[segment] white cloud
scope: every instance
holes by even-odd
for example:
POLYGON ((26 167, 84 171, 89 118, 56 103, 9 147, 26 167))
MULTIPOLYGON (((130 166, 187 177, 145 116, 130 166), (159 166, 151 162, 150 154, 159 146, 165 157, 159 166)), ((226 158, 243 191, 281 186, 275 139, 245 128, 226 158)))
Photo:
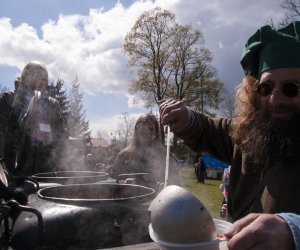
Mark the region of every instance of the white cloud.
POLYGON ((4 18, 0 19, 0 33, 1 37, 0 46, 0 65, 18 66, 21 70, 25 63, 31 60, 37 60, 45 62, 51 75, 55 78, 60 77, 67 83, 72 81, 77 75, 83 89, 90 94, 96 94, 100 92, 117 92, 127 94, 128 85, 133 76, 132 72, 127 67, 127 58, 122 51, 122 46, 125 36, 141 13, 156 6, 168 9, 174 12, 179 22, 188 23, 200 29, 205 35, 207 47, 215 54, 214 64, 220 73, 220 77, 228 81, 234 76, 226 75, 228 65, 239 68, 238 61, 243 45, 250 34, 272 16, 278 16, 279 5, 282 0, 273 0, 263 1, 255 0, 246 2, 238 0, 223 1, 215 0, 206 1, 192 0, 171 0, 143 1, 134 1, 132 5, 127 8, 118 2, 111 10, 97 9, 90 9, 89 15, 60 15, 58 20, 49 20, 41 28, 41 37, 38 36, 37 29, 25 23, 13 28, 10 19, 4 18), (235 59, 235 63, 223 63, 226 61, 235 59), (264 10, 263 16, 260 10, 264 10))
POLYGON ((1 53, 0 61, 0 65, 4 65, 15 66, 21 69, 24 65, 24 61, 32 60, 45 61, 46 56, 49 52, 49 46, 42 41, 38 38, 37 31, 32 27, 25 23, 23 23, 16 27, 13 27, 9 18, 0 18, 0 37, 1 35, 0 44, 0 55, 1 53))
POLYGON ((122 45, 127 32, 130 30, 138 16, 146 9, 151 8, 151 1, 138 1, 127 9, 120 4, 116 4, 115 7, 107 11, 103 11, 103 9, 91 9, 88 16, 76 15, 60 15, 57 21, 50 20, 42 26, 42 38, 39 37, 35 28, 26 24, 22 24, 16 27, 13 27, 10 19, 4 18, 0 20, 0 34, 2 38, 0 44, 0 51, 2 55, 0 59, 0 65, 5 65, 16 66, 21 70, 27 61, 36 60, 41 61, 46 64, 50 74, 55 78, 59 77, 65 80, 66 83, 71 82, 77 75, 82 87, 87 93, 94 94, 98 92, 118 92, 126 94, 128 89, 128 85, 133 76, 127 66, 127 59, 122 50, 122 45))
POLYGON ((106 132, 110 134, 117 130, 117 126, 120 119, 120 115, 116 115, 118 116, 113 116, 109 118, 100 119, 89 123, 89 127, 92 132, 93 130, 92 137, 95 137, 98 130, 105 130, 106 132))
MULTIPOLYGON (((206 45, 214 55, 213 63, 219 74, 219 78, 228 86, 232 88, 239 82, 242 76, 242 71, 239 62, 243 47, 247 39, 272 16, 278 18, 282 16, 283 11, 279 6, 282 0, 267 0, 263 1, 257 0, 248 1, 232 0, 225 1, 215 0, 135 0, 128 8, 119 3, 109 10, 100 9, 91 9, 87 15, 59 15, 58 20, 47 20, 42 27, 34 27, 24 22, 14 27, 10 18, 0 18, 0 65, 14 66, 21 70, 28 61, 37 60, 45 63, 51 76, 55 79, 60 78, 69 84, 77 76, 82 88, 86 94, 95 95, 101 92, 122 94, 128 96, 128 85, 134 76, 132 71, 127 66, 127 58, 122 51, 122 47, 125 37, 141 13, 157 6, 167 9, 175 13, 179 23, 190 24, 199 29, 205 34, 206 45)), ((115 116, 105 120, 95 121, 89 117, 91 130, 97 131, 97 126, 113 129, 115 116)), ((133 108, 133 98, 129 95, 128 106, 133 108)))

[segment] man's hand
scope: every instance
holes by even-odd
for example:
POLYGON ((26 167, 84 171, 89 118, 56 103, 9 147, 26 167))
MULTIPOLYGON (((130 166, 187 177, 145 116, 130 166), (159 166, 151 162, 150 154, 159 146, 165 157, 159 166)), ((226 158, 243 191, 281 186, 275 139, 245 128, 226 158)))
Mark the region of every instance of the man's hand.
POLYGON ((249 214, 249 215, 237 221, 233 224, 233 228, 229 231, 224 234, 228 240, 228 248, 231 250, 242 250, 246 249, 259 250, 291 250, 295 249, 293 235, 284 219, 277 215, 269 214, 249 214))
POLYGON ((191 120, 191 118, 186 107, 184 105, 182 101, 176 101, 171 99, 164 102, 159 106, 159 110, 162 124, 165 125, 170 125, 170 128, 172 132, 177 132, 182 130, 190 124, 191 120))

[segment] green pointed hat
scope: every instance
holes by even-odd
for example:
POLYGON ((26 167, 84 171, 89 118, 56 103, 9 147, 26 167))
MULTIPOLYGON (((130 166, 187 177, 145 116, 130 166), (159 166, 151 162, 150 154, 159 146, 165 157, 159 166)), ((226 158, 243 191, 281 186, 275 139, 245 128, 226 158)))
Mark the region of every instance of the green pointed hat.
POLYGON ((256 77, 263 72, 268 70, 277 68, 294 67, 300 67, 300 21, 296 21, 291 23, 287 26, 283 28, 276 30, 269 26, 264 26, 259 29, 255 34, 250 37, 245 46, 241 60, 241 64, 243 68, 246 75, 250 75, 256 77))

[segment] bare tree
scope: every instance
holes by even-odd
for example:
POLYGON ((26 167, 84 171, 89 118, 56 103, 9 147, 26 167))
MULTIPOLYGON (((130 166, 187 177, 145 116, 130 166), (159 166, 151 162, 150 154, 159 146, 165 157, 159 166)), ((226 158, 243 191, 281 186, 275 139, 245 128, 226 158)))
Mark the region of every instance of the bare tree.
POLYGON ((97 138, 103 139, 108 142, 109 142, 110 138, 110 136, 108 132, 106 130, 102 129, 98 129, 96 133, 97 138))
POLYGON ((299 20, 300 16, 300 0, 284 0, 280 6, 282 8, 286 11, 285 14, 285 21, 289 22, 297 20, 299 20))
POLYGON ((193 89, 193 93, 191 93, 191 99, 189 99, 190 106, 203 113, 207 114, 211 116, 215 116, 215 115, 213 111, 219 109, 219 105, 223 100, 223 98, 221 94, 224 90, 224 85, 221 81, 217 79, 213 79, 207 80, 200 79, 200 80, 196 82, 198 83, 197 88, 193 89))
POLYGON ((128 35, 125 37, 124 48, 125 52, 129 55, 129 66, 137 68, 137 79, 133 81, 130 88, 130 92, 134 94, 140 94, 142 98, 146 103, 146 107, 151 106, 166 97, 171 97, 181 101, 189 93, 188 90, 192 88, 196 88, 199 80, 210 80, 216 76, 216 71, 210 64, 212 60, 212 56, 209 50, 204 46, 205 42, 203 34, 198 30, 194 29, 189 25, 181 25, 176 23, 174 14, 168 11, 156 7, 155 9, 144 12, 138 19, 128 35))
MULTIPOLYGON (((139 95, 145 102, 147 107, 157 104, 161 100, 167 98, 173 98, 177 100, 183 100, 196 101, 201 97, 203 102, 207 100, 201 96, 190 95, 200 90, 203 86, 212 87, 210 94, 214 93, 213 103, 212 101, 206 103, 217 105, 219 92, 216 90, 221 90, 222 83, 216 77, 216 71, 210 64, 212 60, 212 56, 209 50, 204 46, 205 42, 203 34, 198 30, 193 29, 190 25, 181 25, 176 23, 174 14, 168 11, 156 8, 152 10, 144 12, 138 19, 128 35, 125 37, 124 48, 129 57, 129 66, 137 68, 137 77, 130 86, 130 93, 139 95)), ((164 143, 163 127, 161 128, 161 138, 164 143)), ((208 100, 212 100, 211 95, 208 100)), ((205 94, 209 92, 201 92, 205 94)))
POLYGON ((132 117, 129 113, 125 112, 126 113, 122 113, 122 115, 118 124, 118 128, 115 132, 115 138, 116 138, 120 148, 125 148, 129 143, 133 136, 135 121, 136 119, 132 117))
POLYGON ((223 93, 224 98, 222 103, 221 104, 221 114, 225 116, 225 117, 232 118, 234 117, 234 100, 235 98, 234 93, 230 92, 226 89, 225 89, 223 93))
POLYGON ((280 7, 285 11, 284 13, 284 17, 282 18, 283 19, 277 20, 272 17, 268 20, 267 19, 267 24, 268 24, 277 29, 285 26, 291 22, 294 21, 300 20, 300 0, 284 0, 280 5, 280 7))
POLYGON ((125 52, 129 55, 129 66, 136 66, 138 78, 132 82, 130 90, 131 93, 138 93, 145 102, 147 107, 152 105, 165 97, 166 91, 168 86, 171 73, 167 66, 173 51, 170 38, 174 35, 175 15, 168 11, 156 8, 153 10, 144 12, 138 19, 132 29, 127 35, 125 39, 124 48, 125 52))
POLYGON ((170 68, 173 73, 172 75, 173 79, 172 79, 168 93, 169 96, 174 98, 178 100, 183 100, 188 96, 191 100, 190 91, 192 89, 196 89, 199 85, 199 80, 208 80, 216 75, 216 71, 210 64, 212 57, 211 53, 208 49, 204 47, 204 43, 205 43, 203 34, 198 30, 193 29, 190 25, 180 25, 176 24, 175 29, 175 33, 173 40, 174 52, 171 59, 171 64, 170 68))

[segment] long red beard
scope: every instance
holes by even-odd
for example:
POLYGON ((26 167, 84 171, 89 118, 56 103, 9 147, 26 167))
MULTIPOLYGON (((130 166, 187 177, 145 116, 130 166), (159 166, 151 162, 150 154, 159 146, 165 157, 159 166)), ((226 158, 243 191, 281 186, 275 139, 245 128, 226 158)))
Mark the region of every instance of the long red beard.
POLYGON ((244 136, 240 134, 240 138, 247 138, 241 146, 243 151, 251 155, 254 162, 261 163, 280 161, 294 161, 295 159, 300 157, 299 153, 300 147, 300 111, 296 107, 292 107, 293 116, 289 120, 281 119, 271 119, 267 108, 263 110, 258 111, 244 136))

